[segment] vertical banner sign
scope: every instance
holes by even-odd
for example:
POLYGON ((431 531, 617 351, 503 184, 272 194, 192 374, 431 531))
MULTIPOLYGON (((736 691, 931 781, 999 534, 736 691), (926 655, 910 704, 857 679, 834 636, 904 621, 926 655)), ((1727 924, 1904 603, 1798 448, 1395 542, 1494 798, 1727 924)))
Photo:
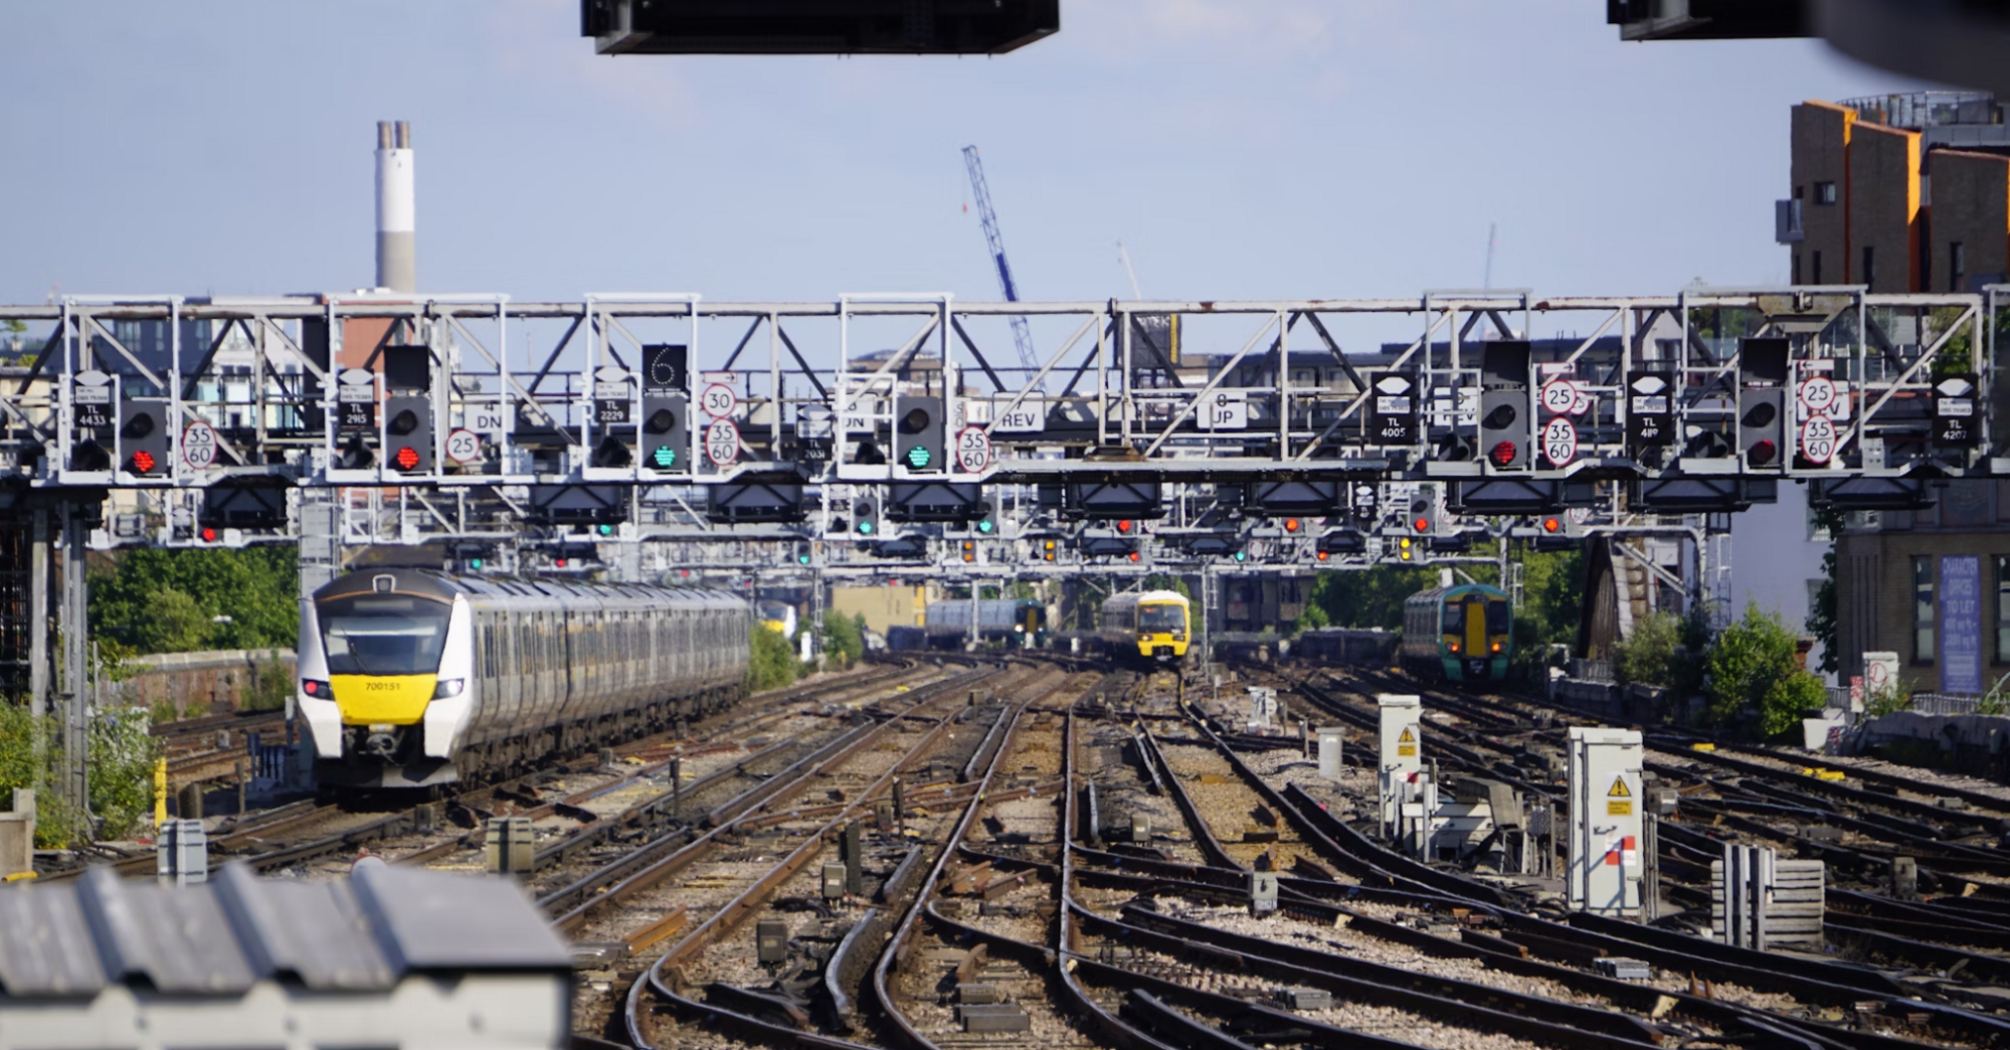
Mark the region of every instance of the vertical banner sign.
POLYGON ((1940 603, 1938 625, 1942 634, 1940 669, 1940 692, 1953 695, 1980 695, 1984 690, 1981 662, 1981 585, 1980 558, 1976 554, 1940 557, 1940 603))
POLYGON ((1377 375, 1372 384, 1374 392, 1365 445, 1411 445, 1417 443, 1418 437, 1415 377, 1407 373, 1391 372, 1377 375))

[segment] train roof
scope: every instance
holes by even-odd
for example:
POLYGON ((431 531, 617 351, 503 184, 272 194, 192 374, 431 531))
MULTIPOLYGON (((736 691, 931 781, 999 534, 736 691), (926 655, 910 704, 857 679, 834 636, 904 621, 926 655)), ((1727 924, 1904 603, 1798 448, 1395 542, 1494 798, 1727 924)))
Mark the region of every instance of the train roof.
POLYGON ((450 602, 458 596, 559 602, 636 603, 657 604, 666 602, 715 608, 747 609, 747 601, 727 592, 629 583, 593 583, 561 579, 528 579, 457 576, 433 570, 404 568, 360 570, 342 575, 313 593, 316 601, 383 590, 450 602), (392 580, 387 586, 378 582, 385 576, 392 580))
POLYGON ((1506 593, 1497 587, 1484 584, 1464 584, 1451 587, 1441 587, 1418 592, 1406 600, 1406 604, 1421 603, 1467 597, 1471 594, 1476 594, 1491 598, 1508 599, 1506 593))
POLYGON ((1170 590, 1155 590, 1140 592, 1130 592, 1111 596, 1105 603, 1112 601, 1129 600, 1134 600, 1141 603, 1167 601, 1185 604, 1190 604, 1190 599, 1186 596, 1170 590))

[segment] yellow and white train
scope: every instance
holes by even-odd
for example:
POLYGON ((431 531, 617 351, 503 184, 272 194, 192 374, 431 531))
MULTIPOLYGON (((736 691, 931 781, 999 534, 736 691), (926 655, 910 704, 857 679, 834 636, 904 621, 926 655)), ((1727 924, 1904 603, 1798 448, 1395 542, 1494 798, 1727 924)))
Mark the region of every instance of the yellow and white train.
POLYGON ((1167 590, 1115 594, 1103 602, 1098 619, 1098 634, 1109 654, 1120 662, 1177 665, 1185 660, 1191 637, 1191 602, 1186 596, 1167 590))
POLYGON ((317 781, 325 789, 428 787, 474 776, 491 776, 653 731, 727 706, 742 697, 748 659, 750 612, 747 602, 723 593, 634 585, 455 577, 411 568, 350 572, 319 589, 301 611, 296 699, 315 751, 317 781))

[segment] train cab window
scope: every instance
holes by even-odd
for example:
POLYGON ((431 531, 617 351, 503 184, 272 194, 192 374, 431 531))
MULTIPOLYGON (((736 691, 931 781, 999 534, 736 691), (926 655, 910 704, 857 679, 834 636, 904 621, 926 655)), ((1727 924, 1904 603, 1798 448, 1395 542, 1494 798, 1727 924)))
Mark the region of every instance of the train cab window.
POLYGON ((415 597, 371 594, 331 599, 318 603, 317 611, 331 675, 397 675, 430 674, 438 672, 451 606, 415 597))
POLYGON ((1441 632, 1445 634, 1463 634, 1465 627, 1465 607, 1462 603, 1448 602, 1444 606, 1441 624, 1441 632))
POLYGON ((1139 632, 1165 633, 1177 630, 1183 630, 1185 626, 1179 607, 1168 604, 1140 606, 1139 613, 1140 623, 1139 632))
POLYGON ((1488 634, 1506 634, 1510 629, 1510 620, 1508 607, 1506 602, 1498 600, 1492 600, 1486 604, 1486 626, 1488 634))

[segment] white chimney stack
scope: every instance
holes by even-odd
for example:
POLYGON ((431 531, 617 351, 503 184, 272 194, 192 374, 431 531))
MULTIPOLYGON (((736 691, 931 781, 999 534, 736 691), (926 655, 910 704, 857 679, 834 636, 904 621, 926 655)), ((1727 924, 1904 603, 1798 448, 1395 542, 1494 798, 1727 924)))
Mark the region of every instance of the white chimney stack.
POLYGON ((377 126, 376 177, 376 287, 393 291, 410 293, 416 290, 414 163, 409 122, 380 121, 377 126))

